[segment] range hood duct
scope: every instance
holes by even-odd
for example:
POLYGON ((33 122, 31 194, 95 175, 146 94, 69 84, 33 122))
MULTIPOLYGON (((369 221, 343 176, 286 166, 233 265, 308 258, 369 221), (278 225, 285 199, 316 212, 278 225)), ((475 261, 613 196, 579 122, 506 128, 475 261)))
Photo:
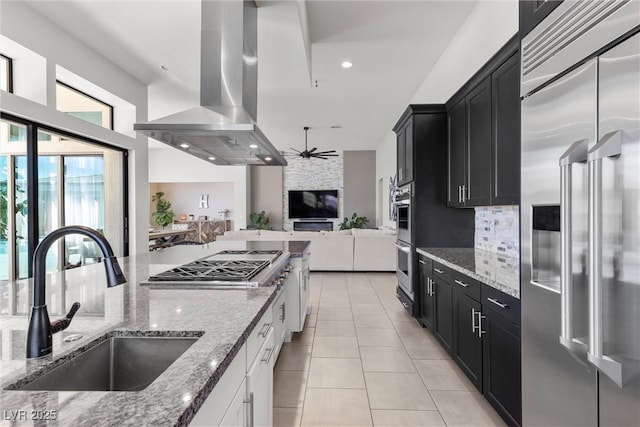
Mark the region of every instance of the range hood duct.
POLYGON ((156 140, 218 165, 269 165, 286 166, 287 162, 256 125, 257 107, 257 8, 254 0, 230 1, 202 0, 200 106, 148 122, 134 124, 134 129, 156 140))

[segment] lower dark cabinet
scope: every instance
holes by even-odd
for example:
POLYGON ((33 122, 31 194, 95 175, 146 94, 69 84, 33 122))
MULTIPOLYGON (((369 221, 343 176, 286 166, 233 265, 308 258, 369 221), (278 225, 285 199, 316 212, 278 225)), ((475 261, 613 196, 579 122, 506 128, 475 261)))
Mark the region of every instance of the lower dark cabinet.
POLYGON ((454 321, 454 338, 453 355, 455 360, 478 390, 482 392, 483 364, 482 358, 483 344, 481 320, 482 307, 480 303, 460 291, 454 291, 454 309, 453 313, 454 321))
POLYGON ((436 307, 433 333, 436 338, 447 351, 451 355, 453 351, 453 287, 439 278, 431 277, 432 281, 432 288, 435 295, 433 295, 436 307))
POLYGON ((483 322, 483 327, 486 332, 483 336, 483 390, 485 397, 489 402, 509 425, 514 426, 521 425, 521 373, 520 330, 517 325, 490 310, 485 309, 483 313, 486 317, 483 322))
POLYGON ((433 290, 431 275, 423 264, 420 264, 420 270, 421 310, 420 319, 424 327, 433 332, 434 331, 435 311, 435 302, 434 298, 435 294, 433 290))

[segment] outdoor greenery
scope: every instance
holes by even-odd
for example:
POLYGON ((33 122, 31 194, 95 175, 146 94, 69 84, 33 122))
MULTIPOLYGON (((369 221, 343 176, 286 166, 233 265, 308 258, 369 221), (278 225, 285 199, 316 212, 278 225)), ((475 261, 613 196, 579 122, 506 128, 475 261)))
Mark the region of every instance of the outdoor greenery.
MULTIPOLYGON (((5 181, 0 182, 0 240, 7 240, 8 214, 9 210, 8 189, 7 182, 5 181)), ((17 203, 15 207, 16 213, 20 213, 23 215, 27 215, 27 201, 26 198, 23 202, 17 203)), ((16 193, 25 193, 21 186, 16 185, 15 189, 16 193)), ((21 239, 25 237, 18 235, 17 238, 21 239)))
POLYGON ((369 222, 368 218, 363 216, 359 216, 355 212, 349 220, 346 216, 342 221, 339 226, 339 230, 345 230, 350 229, 357 228, 361 229, 365 227, 365 224, 369 222))
POLYGON ((156 194, 152 196, 152 202, 156 202, 156 211, 152 215, 156 223, 163 228, 167 225, 172 224, 174 217, 174 213, 171 209, 171 203, 167 200, 163 198, 165 192, 156 192, 156 194))
POLYGON ((258 213, 256 212, 252 212, 249 217, 250 217, 251 225, 248 226, 248 228, 253 229, 267 229, 267 230, 271 228, 269 218, 265 212, 266 211, 262 211, 258 213))

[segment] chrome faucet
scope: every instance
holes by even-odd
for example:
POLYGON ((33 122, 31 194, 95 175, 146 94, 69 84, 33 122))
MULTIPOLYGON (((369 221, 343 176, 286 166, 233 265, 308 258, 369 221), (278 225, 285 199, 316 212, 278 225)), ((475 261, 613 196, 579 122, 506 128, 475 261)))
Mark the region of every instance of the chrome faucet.
POLYGON ((35 249, 33 260, 33 289, 34 297, 27 337, 26 358, 36 358, 48 355, 52 352, 52 334, 63 330, 68 327, 80 304, 76 301, 67 315, 63 318, 50 323, 50 320, 45 302, 46 264, 46 254, 52 244, 61 237, 71 234, 80 234, 92 239, 97 243, 103 254, 107 278, 107 286, 112 287, 127 282, 110 245, 104 236, 97 231, 88 227, 72 225, 59 228, 46 235, 35 249))

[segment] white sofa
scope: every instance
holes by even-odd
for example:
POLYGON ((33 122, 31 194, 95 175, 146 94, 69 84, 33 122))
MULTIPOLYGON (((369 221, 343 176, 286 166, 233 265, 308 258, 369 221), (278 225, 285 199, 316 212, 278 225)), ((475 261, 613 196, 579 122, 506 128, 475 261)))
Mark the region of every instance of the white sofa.
POLYGON ((278 240, 282 241, 295 240, 310 240, 311 247, 310 267, 312 271, 396 271, 396 250, 393 244, 396 240, 395 230, 354 229, 352 230, 311 232, 307 231, 292 231, 249 230, 229 231, 222 236, 218 236, 216 240, 278 240))

